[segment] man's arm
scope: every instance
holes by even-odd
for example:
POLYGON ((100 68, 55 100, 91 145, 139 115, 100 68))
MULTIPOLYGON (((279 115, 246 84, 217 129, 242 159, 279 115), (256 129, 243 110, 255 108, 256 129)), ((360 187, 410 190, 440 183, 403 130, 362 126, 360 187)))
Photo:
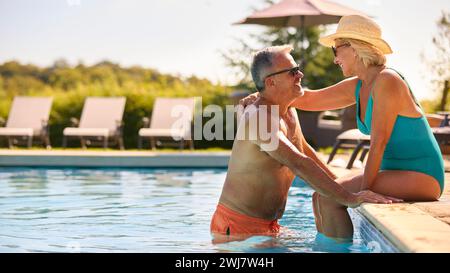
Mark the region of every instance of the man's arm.
POLYGON ((334 180, 338 178, 328 167, 318 156, 314 149, 311 147, 304 137, 303 135, 302 137, 302 144, 304 152, 305 155, 309 157, 317 163, 330 177, 330 178, 334 180))
MULTIPOLYGON (((287 138, 280 130, 271 134, 272 140, 263 140, 258 137, 255 139, 250 139, 251 142, 257 145, 268 154, 282 164, 288 167, 298 176, 304 179, 315 191, 324 196, 329 197, 346 206, 353 207, 358 207, 362 202, 381 203, 391 203, 396 200, 369 191, 365 191, 354 194, 347 191, 340 185, 330 178, 314 160, 299 151, 287 138), (279 144, 276 149, 265 150, 266 147, 273 147, 266 144, 275 142, 279 144)), ((248 121, 252 119, 252 117, 245 121, 246 132, 250 132, 251 128, 248 121)), ((270 122, 280 122, 269 117, 266 121, 270 122)), ((263 114, 261 110, 254 113, 254 115, 263 114)))
MULTIPOLYGON (((271 151, 266 151, 268 154, 282 164, 288 167, 298 176, 305 180, 315 191, 324 196, 329 197, 346 206, 357 203, 355 196, 346 190, 340 185, 331 179, 319 166, 316 162, 299 151, 286 137, 282 132, 278 132, 276 135, 279 144, 278 149, 271 151)), ((254 143, 258 145, 262 143, 254 143)))

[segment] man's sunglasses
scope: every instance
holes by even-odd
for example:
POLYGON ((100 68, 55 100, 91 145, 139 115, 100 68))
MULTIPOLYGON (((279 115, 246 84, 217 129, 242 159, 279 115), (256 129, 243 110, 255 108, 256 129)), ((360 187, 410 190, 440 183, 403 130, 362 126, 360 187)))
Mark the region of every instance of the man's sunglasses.
POLYGON ((334 56, 337 57, 337 49, 341 48, 342 47, 348 47, 352 45, 349 44, 341 44, 343 45, 335 46, 337 47, 333 46, 331 47, 333 52, 334 56))
POLYGON ((272 76, 279 74, 286 73, 284 72, 288 72, 292 75, 290 76, 295 76, 296 74, 300 72, 300 66, 296 66, 296 67, 291 68, 272 73, 268 75, 263 79, 265 79, 272 76))

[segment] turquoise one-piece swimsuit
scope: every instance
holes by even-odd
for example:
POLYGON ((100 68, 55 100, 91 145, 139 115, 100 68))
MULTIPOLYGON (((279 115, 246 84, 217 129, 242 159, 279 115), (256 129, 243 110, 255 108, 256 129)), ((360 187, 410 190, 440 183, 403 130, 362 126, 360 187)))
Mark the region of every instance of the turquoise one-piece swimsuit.
MULTIPOLYGON (((440 149, 425 116, 422 110, 422 117, 415 118, 398 115, 394 125, 393 130, 384 152, 380 170, 405 170, 423 173, 433 177, 438 181, 441 191, 441 195, 444 188, 444 164, 440 149)), ((357 124, 358 128, 363 134, 370 135, 371 131, 373 104, 372 92, 370 92, 365 113, 364 122, 360 120, 360 89, 363 82, 359 81, 358 82, 355 92, 357 111, 357 124)), ((409 90, 420 109, 420 106, 415 99, 410 87, 408 86, 409 90)), ((404 81, 408 84, 401 74, 396 71, 404 81)))

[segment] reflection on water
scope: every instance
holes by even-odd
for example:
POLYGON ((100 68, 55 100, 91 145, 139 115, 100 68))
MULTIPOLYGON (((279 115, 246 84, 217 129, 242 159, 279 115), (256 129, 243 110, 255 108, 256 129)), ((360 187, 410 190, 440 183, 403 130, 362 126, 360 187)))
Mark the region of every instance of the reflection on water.
POLYGON ((223 252, 230 252, 253 253, 270 253, 279 252, 277 253, 291 252, 287 247, 283 245, 281 241, 275 237, 267 236, 252 236, 245 240, 241 241, 233 241, 216 245, 218 251, 223 252))
POLYGON ((209 231, 210 219, 216 207, 226 173, 224 169, 170 169, 44 169, 22 168, 1 168, 0 173, 0 252, 368 252, 357 233, 353 244, 338 244, 320 237, 315 229, 311 203, 312 190, 299 180, 295 182, 290 191, 285 214, 280 223, 283 227, 278 237, 254 236, 246 240, 213 245, 209 231))
POLYGON ((42 172, 36 171, 29 171, 31 172, 24 173, 20 172, 14 173, 9 176, 4 174, 0 176, 1 181, 5 181, 5 179, 9 179, 10 186, 20 191, 29 190, 38 190, 42 189, 42 190, 46 189, 46 183, 48 179, 47 174, 42 172))

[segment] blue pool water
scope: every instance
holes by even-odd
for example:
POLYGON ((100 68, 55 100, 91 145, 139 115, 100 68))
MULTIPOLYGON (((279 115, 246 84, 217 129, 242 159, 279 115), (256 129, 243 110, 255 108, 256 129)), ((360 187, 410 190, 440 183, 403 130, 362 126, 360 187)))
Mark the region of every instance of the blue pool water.
POLYGON ((223 169, 46 169, 20 168, 0 168, 0 252, 272 252, 370 252, 357 231, 353 244, 340 244, 317 235, 311 204, 312 190, 303 183, 296 181, 290 190, 285 214, 280 222, 285 228, 277 238, 258 236, 252 237, 245 241, 213 245, 209 231, 210 220, 216 206, 227 171, 223 169))

